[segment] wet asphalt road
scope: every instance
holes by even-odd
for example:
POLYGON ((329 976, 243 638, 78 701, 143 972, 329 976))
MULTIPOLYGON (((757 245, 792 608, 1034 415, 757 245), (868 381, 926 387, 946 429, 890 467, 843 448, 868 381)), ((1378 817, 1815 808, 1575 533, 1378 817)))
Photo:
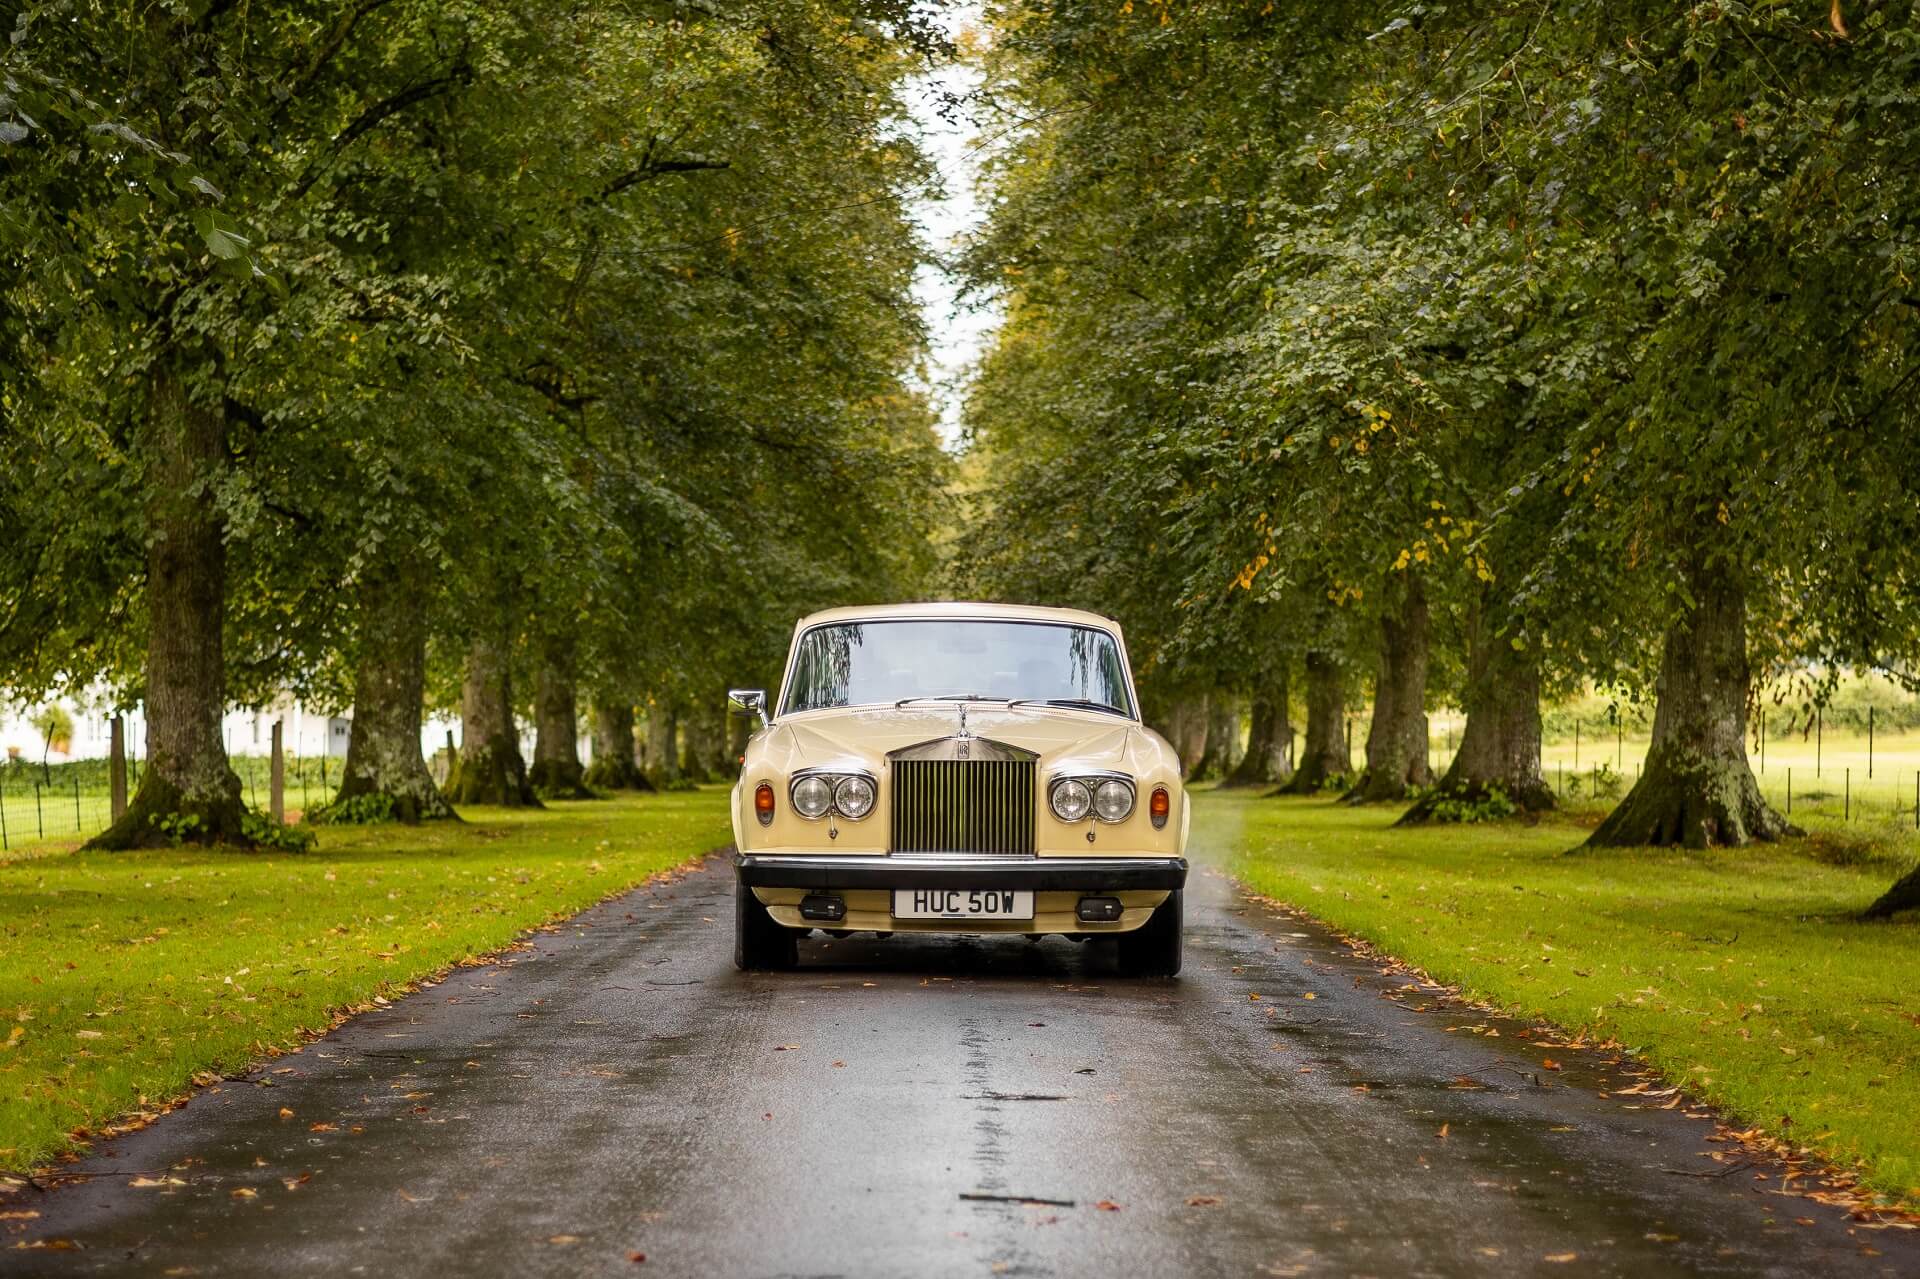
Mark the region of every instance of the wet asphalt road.
POLYGON ((211 1089, 147 1130, 104 1145, 79 1170, 108 1175, 0 1204, 39 1218, 0 1220, 0 1274, 380 1275, 669 1274, 683 1275, 1920 1274, 1920 1236, 1857 1227, 1841 1211, 1779 1192, 1779 1167, 1713 1162, 1712 1122, 1639 1094, 1601 1096, 1634 1080, 1600 1053, 1528 1044, 1519 1026, 1448 1005, 1303 924, 1240 898, 1219 875, 1197 870, 1189 890, 1186 972, 1177 980, 1122 980, 1101 948, 1006 939, 812 939, 795 974, 741 975, 731 969, 731 870, 718 858, 696 874, 600 906, 492 966, 466 969, 246 1078, 211 1089), (52 1239, 72 1250, 18 1248, 52 1239))

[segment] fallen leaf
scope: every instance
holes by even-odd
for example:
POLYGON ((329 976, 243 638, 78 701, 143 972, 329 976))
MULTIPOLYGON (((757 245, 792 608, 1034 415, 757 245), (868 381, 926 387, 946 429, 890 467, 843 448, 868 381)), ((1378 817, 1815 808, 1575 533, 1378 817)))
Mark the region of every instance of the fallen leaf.
POLYGON ((1210 1195, 1193 1195, 1186 1200, 1187 1206, 1198 1207, 1204 1207, 1217 1206, 1222 1202, 1220 1196, 1210 1195))
POLYGON ((1561 1065, 1557 1060, 1550 1058, 1544 1058, 1541 1064, 1543 1069, 1550 1071, 1559 1071, 1562 1069, 1561 1065))
POLYGON ((1097 1210, 1111 1212, 1115 1212, 1120 1211, 1121 1205, 1112 1201, 1104 1199, 1096 1202, 1095 1206, 1097 1210))
POLYGON ((295 1113, 292 1109, 283 1106, 279 1109, 278 1114, 279 1118, 283 1120, 293 1118, 295 1113))
POLYGON ((309 1132, 333 1132, 338 1130, 335 1124, 328 1122, 315 1122, 309 1126, 309 1132))
POLYGON ((239 1187, 230 1191, 230 1197, 237 1199, 251 1199, 257 1197, 257 1191, 251 1188, 245 1187, 239 1187))
POLYGON ((41 1214, 36 1210, 13 1210, 11 1211, 0 1211, 0 1220, 26 1220, 38 1218, 41 1214))
POLYGON ((776 1046, 773 1051, 780 1052, 799 1050, 801 1046, 797 1044, 786 1044, 776 1046))
POLYGON ((1448 1136, 1450 1129, 1450 1123, 1443 1123, 1437 1134, 1437 1138, 1444 1139, 1448 1136))
POLYGON ((627 1259, 630 1263, 637 1264, 641 1264, 645 1262, 646 1258, 646 1253, 638 1251, 629 1251, 627 1254, 627 1259))
POLYGON ((1569 1263, 1577 1260, 1578 1254, 1574 1252, 1563 1252, 1565 1253, 1548 1254, 1543 1257, 1544 1261, 1551 1263, 1569 1263))
POLYGON ((163 1187, 187 1184, 183 1179, 170 1176, 164 1176, 159 1178, 141 1177, 136 1177, 129 1180, 127 1185, 136 1188, 163 1187))
POLYGON ((1309 1000, 1313 1000, 1317 999, 1317 994, 1313 992, 1305 992, 1302 996, 1303 999, 1309 1000))
POLYGON ((836 1060, 830 1063, 832 1068, 844 1068, 846 1064, 843 1060, 836 1060))
POLYGON ((569 1234, 556 1234, 548 1238, 546 1242, 554 1246, 571 1246, 580 1242, 580 1237, 569 1234))
POLYGON ((300 1174, 296 1177, 282 1178, 284 1187, 289 1191, 296 1190, 310 1181, 312 1177, 311 1171, 300 1174))

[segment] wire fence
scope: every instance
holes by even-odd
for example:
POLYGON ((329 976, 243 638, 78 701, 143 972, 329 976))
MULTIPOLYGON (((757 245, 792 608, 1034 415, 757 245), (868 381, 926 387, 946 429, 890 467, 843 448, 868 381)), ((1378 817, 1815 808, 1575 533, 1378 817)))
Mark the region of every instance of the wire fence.
MULTIPOLYGON (((19 761, 0 764, 0 852, 16 850, 43 842, 68 842, 88 838, 106 829, 114 819, 108 761, 84 760, 47 766, 19 761)), ((325 756, 291 757, 285 759, 284 803, 289 821, 329 800, 338 784, 342 760, 325 756)), ((249 807, 265 812, 270 801, 271 761, 268 756, 234 756, 229 761, 242 785, 242 795, 249 807)), ((128 797, 137 790, 144 761, 129 757, 127 764, 128 797)))

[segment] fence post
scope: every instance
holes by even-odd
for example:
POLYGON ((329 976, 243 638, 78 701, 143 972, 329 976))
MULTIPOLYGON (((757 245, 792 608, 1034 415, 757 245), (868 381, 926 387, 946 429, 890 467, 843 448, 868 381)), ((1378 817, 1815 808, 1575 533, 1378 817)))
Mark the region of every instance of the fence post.
POLYGON ((74 800, 76 819, 76 834, 84 834, 81 807, 80 782, 77 771, 74 776, 74 800))
POLYGON ((43 806, 42 805, 41 782, 35 781, 34 786, 36 813, 36 824, 37 834, 40 839, 45 839, 43 806))
MULTIPOLYGON (((10 848, 5 819, 5 797, 4 784, 0 781, 0 851, 5 851, 10 848)), ((1920 774, 1916 774, 1916 786, 1917 794, 1920 794, 1920 774)))
POLYGON ((285 818, 284 797, 284 766, 282 728, 282 720, 276 719, 272 725, 270 739, 270 777, 269 816, 276 823, 284 823, 285 818))
POLYGON ((125 730, 124 716, 117 714, 110 719, 110 748, 109 771, 111 819, 116 822, 125 814, 128 802, 125 730))
POLYGON ((1850 765, 1844 771, 1843 821, 1850 821, 1850 765))

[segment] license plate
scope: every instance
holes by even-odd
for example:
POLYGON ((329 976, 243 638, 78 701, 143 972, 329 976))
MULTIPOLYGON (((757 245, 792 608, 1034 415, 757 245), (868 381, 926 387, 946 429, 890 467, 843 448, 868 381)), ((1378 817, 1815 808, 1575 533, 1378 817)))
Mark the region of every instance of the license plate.
POLYGON ((893 917, 903 919, 1008 919, 1031 920, 1034 915, 1034 895, 1032 891, 916 889, 893 891, 893 917))

